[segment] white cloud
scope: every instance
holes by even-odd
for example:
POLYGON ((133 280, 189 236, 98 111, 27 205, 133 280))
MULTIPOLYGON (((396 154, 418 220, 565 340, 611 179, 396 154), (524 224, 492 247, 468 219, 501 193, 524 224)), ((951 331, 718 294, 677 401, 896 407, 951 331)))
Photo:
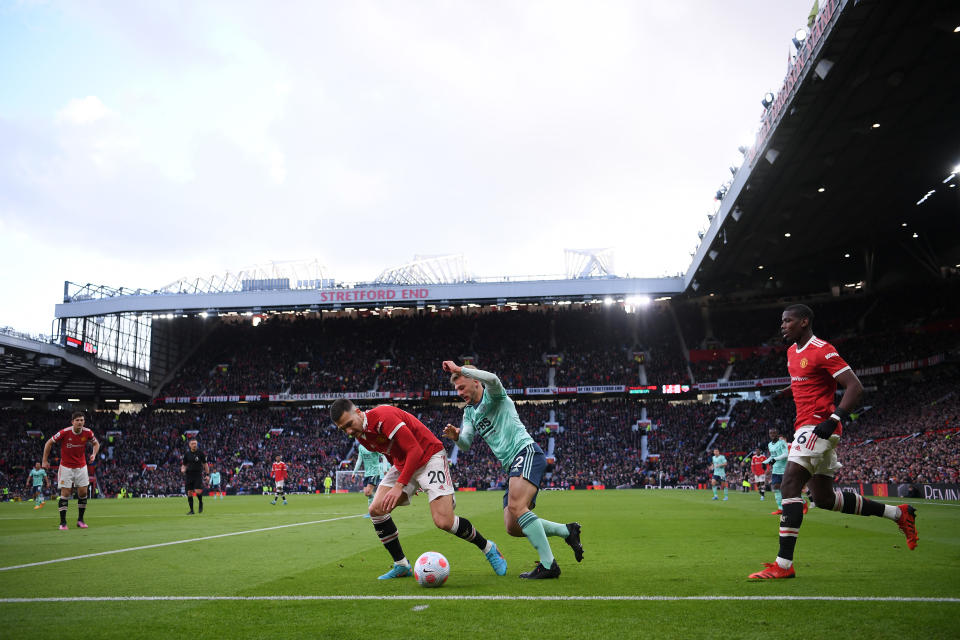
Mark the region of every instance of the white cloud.
POLYGON ((281 12, 266 4, 209 1, 152 7, 134 3, 81 4, 65 13, 64 34, 89 34, 81 40, 39 34, 33 45, 75 63, 32 69, 20 89, 0 96, 0 219, 0 250, 15 242, 18 260, 0 258, 8 273, 27 256, 48 255, 23 283, 0 282, 0 293, 38 311, 38 322, 10 319, 6 323, 43 330, 64 279, 128 286, 160 286, 180 275, 234 269, 256 261, 316 254, 346 281, 368 278, 420 254, 464 253, 476 273, 489 276, 563 272, 563 247, 615 246, 617 272, 649 276, 683 270, 718 185, 729 176, 727 160, 741 141, 735 134, 755 127, 759 95, 783 76, 782 47, 809 7, 809 0, 774 3, 752 0, 738 7, 689 2, 651 4, 612 0, 589 5, 561 0, 477 4, 426 0, 420 4, 289 2, 281 12), (10 233, 16 227, 29 241, 10 233))
POLYGON ((76 98, 69 101, 57 114, 57 122, 78 125, 87 125, 97 121, 111 114, 112 113, 102 102, 97 96, 88 96, 84 98, 76 98))

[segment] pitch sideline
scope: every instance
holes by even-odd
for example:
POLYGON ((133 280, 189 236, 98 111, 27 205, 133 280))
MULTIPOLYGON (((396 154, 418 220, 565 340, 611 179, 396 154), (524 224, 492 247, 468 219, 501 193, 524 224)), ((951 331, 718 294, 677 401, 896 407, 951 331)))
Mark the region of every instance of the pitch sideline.
POLYGON ((45 565, 81 559, 156 548, 241 535, 309 525, 362 517, 363 513, 354 515, 297 523, 293 523, 249 530, 219 534, 194 538, 113 550, 60 558, 12 566, 0 567, 0 571, 4 571, 45 565))
POLYGON ((776 602, 817 601, 881 602, 960 603, 960 598, 948 597, 853 596, 801 596, 791 595, 769 596, 731 596, 715 595, 693 596, 658 596, 654 595, 622 596, 534 596, 512 595, 276 595, 272 596, 107 596, 12 598, 0 598, 0 604, 39 603, 139 602, 174 601, 331 601, 355 600, 434 601, 655 601, 772 601, 776 602))

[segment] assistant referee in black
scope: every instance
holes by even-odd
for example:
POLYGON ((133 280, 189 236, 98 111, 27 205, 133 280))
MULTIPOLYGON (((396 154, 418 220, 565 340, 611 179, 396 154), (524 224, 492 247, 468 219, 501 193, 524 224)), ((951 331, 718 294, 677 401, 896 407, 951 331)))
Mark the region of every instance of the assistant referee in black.
POLYGON ((187 515, 194 515, 194 496, 197 496, 199 513, 203 513, 203 502, 202 498, 203 488, 203 474, 209 474, 209 467, 204 453, 199 449, 197 440, 191 439, 188 443, 189 449, 184 455, 180 472, 185 474, 185 487, 188 499, 189 509, 187 515))

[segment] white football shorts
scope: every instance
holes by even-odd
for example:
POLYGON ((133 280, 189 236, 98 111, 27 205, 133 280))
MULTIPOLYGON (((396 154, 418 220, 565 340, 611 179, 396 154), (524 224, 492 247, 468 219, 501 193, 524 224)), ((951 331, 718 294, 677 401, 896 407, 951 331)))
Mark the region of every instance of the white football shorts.
POLYGON ((803 467, 813 475, 821 475, 833 477, 836 471, 843 466, 837 460, 836 449, 840 440, 840 436, 835 434, 827 439, 819 438, 812 433, 816 425, 807 425, 800 428, 795 432, 793 441, 790 446, 788 458, 788 462, 793 462, 803 467))
POLYGON ((58 487, 62 488, 85 487, 90 485, 89 481, 88 470, 86 466, 79 468, 72 468, 60 466, 58 473, 58 487))
MULTIPOLYGON (((452 495, 454 491, 452 476, 446 454, 443 450, 432 455, 426 463, 415 471, 409 484, 404 487, 404 494, 398 502, 398 506, 408 505, 412 496, 420 489, 427 494, 430 501, 445 495, 452 495)), ((380 486, 393 487, 398 481, 401 472, 393 465, 381 481, 380 486)))

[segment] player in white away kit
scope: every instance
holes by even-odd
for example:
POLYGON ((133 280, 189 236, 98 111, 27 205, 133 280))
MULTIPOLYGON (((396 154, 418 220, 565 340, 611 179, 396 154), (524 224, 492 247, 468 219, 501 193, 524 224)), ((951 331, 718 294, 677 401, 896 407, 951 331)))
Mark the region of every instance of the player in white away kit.
POLYGON ((804 305, 791 305, 782 313, 781 332, 787 342, 792 343, 787 352, 788 368, 791 378, 790 390, 796 403, 795 437, 791 446, 781 488, 783 498, 779 532, 780 548, 775 563, 765 563, 765 569, 750 575, 750 579, 795 578, 793 563, 794 550, 802 521, 804 505, 801 490, 807 483, 817 508, 850 514, 884 517, 896 522, 906 537, 908 549, 915 549, 918 539, 915 524, 915 508, 906 504, 896 506, 870 500, 856 493, 842 491, 833 487, 834 472, 841 467, 836 454, 844 422, 849 419, 851 410, 859 406, 863 388, 857 376, 832 345, 814 336, 812 328, 813 312, 804 305), (834 398, 838 384, 845 388, 839 406, 834 407, 834 398))
POLYGON ((59 500, 60 530, 67 531, 66 514, 70 497, 75 486, 78 494, 78 528, 87 528, 84 517, 87 502, 89 479, 87 467, 86 448, 87 443, 92 443, 93 451, 89 458, 89 462, 94 462, 99 451, 100 444, 90 429, 85 427, 85 415, 81 412, 72 413, 71 426, 57 432, 46 442, 43 452, 42 467, 46 469, 50 468, 48 458, 53 445, 56 441, 61 445, 58 485, 61 494, 59 500))

